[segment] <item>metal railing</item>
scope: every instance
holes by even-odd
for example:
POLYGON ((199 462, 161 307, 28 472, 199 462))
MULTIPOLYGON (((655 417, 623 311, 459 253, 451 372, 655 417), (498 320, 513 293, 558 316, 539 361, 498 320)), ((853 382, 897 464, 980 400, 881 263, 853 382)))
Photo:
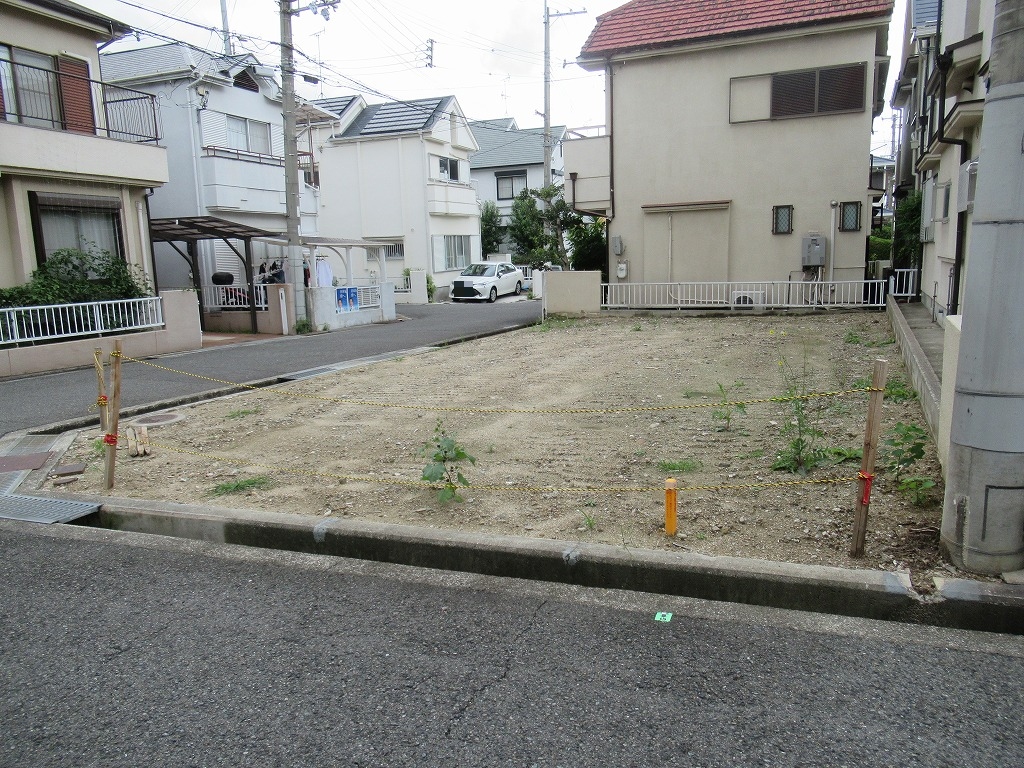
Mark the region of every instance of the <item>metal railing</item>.
MULTIPOLYGON (((203 305, 206 311, 243 310, 248 310, 250 305, 247 287, 243 285, 225 285, 205 284, 201 286, 203 305)), ((255 291, 256 311, 264 311, 268 309, 267 284, 255 284, 255 291)))
POLYGON ((371 285, 369 286, 362 286, 358 287, 358 309, 364 309, 379 308, 381 305, 380 285, 371 285))
POLYGON ((864 308, 881 308, 885 306, 886 284, 884 280, 867 281, 747 282, 616 283, 602 285, 602 309, 717 309, 722 310, 859 307, 864 308))
POLYGON ((164 326, 161 297, 145 297, 147 298, 83 303, 7 308, 0 309, 0 344, 4 345, 64 340, 79 337, 144 330, 164 326))
POLYGON ((0 57, 0 120, 78 133, 98 135, 122 141, 141 143, 157 142, 159 138, 156 101, 153 95, 69 73, 22 64, 0 57))
POLYGON ((903 298, 912 297, 916 295, 916 291, 917 269, 894 269, 892 276, 891 292, 894 297, 903 298))

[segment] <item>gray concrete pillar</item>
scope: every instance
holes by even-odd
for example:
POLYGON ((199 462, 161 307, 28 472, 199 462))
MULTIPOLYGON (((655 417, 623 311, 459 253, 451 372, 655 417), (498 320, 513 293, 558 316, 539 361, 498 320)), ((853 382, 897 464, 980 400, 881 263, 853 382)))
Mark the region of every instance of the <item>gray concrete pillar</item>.
POLYGON ((996 9, 990 70, 991 79, 985 103, 971 244, 967 259, 962 332, 952 413, 950 457, 941 533, 942 545, 955 564, 969 571, 992 574, 1024 569, 1024 0, 998 0, 996 9))

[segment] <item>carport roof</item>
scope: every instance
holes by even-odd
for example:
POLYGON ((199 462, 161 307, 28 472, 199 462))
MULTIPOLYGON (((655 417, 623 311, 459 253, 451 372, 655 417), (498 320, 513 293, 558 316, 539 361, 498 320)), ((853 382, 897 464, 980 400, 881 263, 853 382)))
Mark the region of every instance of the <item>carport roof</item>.
POLYGON ((167 218, 151 219, 150 224, 151 238, 156 242, 193 242, 211 239, 231 239, 250 240, 256 238, 277 238, 281 234, 210 216, 197 216, 195 217, 167 218))
MULTIPOLYGON (((339 238, 324 236, 300 236, 300 244, 305 247, 316 246, 330 247, 334 246, 341 247, 378 248, 394 244, 394 240, 374 240, 339 238)), ((262 239, 272 244, 287 245, 287 240, 279 235, 273 235, 262 239)))

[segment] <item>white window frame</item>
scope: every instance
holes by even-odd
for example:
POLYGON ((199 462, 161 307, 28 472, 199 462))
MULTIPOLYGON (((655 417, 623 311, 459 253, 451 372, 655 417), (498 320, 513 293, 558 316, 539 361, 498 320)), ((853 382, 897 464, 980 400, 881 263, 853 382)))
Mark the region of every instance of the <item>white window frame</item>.
POLYGON ((462 179, 461 170, 461 163, 458 159, 445 156, 433 155, 431 157, 432 173, 431 178, 442 181, 459 183, 462 179), (451 172, 454 170, 454 178, 451 172))
POLYGON ((270 123, 232 115, 225 115, 228 148, 269 156, 273 155, 270 123), (260 149, 253 146, 262 140, 264 142, 260 149), (245 144, 239 147, 235 144, 245 144))

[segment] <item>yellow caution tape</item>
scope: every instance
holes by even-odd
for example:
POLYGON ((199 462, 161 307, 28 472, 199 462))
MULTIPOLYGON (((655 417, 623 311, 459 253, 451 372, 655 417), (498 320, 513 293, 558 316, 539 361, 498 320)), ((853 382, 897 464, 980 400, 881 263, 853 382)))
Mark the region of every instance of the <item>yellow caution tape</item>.
MULTIPOLYGON (((498 414, 601 414, 685 410, 742 406, 767 403, 780 403, 861 393, 883 391, 873 387, 863 387, 837 391, 810 393, 789 396, 765 398, 742 401, 713 401, 709 403, 597 408, 554 409, 477 408, 454 406, 413 405, 334 397, 278 390, 280 395, 323 402, 381 408, 390 408, 423 411, 498 414)), ((143 360, 122 356, 122 360, 138 363, 169 372, 244 389, 260 391, 260 387, 223 380, 170 368, 143 360)))

